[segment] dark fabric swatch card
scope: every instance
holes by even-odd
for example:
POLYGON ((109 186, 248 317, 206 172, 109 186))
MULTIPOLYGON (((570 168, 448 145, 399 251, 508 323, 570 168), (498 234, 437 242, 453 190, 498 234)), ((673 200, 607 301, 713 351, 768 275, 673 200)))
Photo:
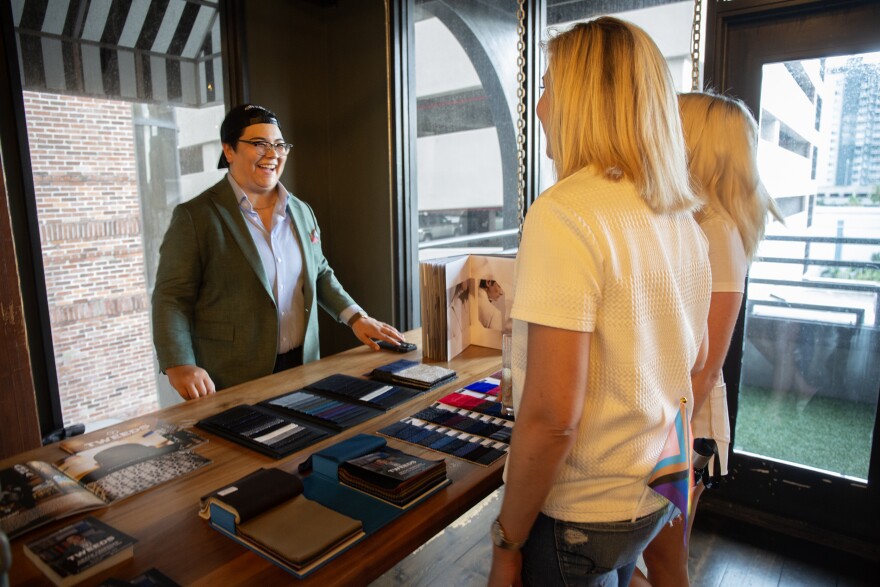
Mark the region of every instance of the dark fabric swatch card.
POLYGON ((235 515, 237 523, 243 523, 303 493, 304 488, 301 479, 297 476, 277 468, 261 468, 236 481, 200 498, 200 508, 203 513, 212 502, 218 504, 235 515))
POLYGON ((419 395, 421 391, 381 382, 364 379, 342 374, 335 374, 321 380, 308 385, 306 389, 321 392, 348 401, 363 404, 372 407, 386 410, 419 395))
POLYGON ((457 409, 440 403, 436 403, 412 415, 415 418, 446 427, 509 444, 512 431, 512 424, 507 420, 463 409, 457 409))
POLYGON ((196 426, 207 431, 277 459, 307 447, 314 443, 335 433, 334 431, 291 418, 260 406, 239 405, 199 421, 196 426))
POLYGON ((482 438, 460 431, 430 423, 416 418, 407 418, 377 431, 379 434, 424 447, 481 465, 488 466, 506 455, 509 447, 505 443, 482 438))
POLYGON ((336 430, 343 430, 382 414, 383 410, 341 400, 334 396, 307 389, 301 389, 261 402, 257 404, 271 410, 309 420, 336 430))

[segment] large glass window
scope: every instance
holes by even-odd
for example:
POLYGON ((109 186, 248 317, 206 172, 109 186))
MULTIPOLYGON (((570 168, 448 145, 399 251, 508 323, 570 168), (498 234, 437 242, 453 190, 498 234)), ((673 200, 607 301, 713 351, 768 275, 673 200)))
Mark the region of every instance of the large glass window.
POLYGON ((433 0, 416 0, 415 45, 415 85, 417 100, 416 182, 417 186, 419 259, 468 252, 492 252, 515 246, 518 224, 517 201, 516 85, 517 59, 517 2, 513 0, 495 0, 491 2, 444 2, 433 0))
MULTIPOLYGON (((517 1, 497 0, 490 2, 453 2, 434 0, 415 0, 415 87, 417 99, 417 148, 416 165, 419 259, 469 252, 491 252, 515 247, 518 226, 516 114, 517 98, 517 1)), ((670 67, 679 90, 691 88, 691 55, 694 6, 692 0, 667 2, 628 0, 601 3, 549 0, 542 4, 543 38, 577 20, 598 16, 598 8, 642 26, 656 40, 670 67)), ((552 164, 544 155, 544 145, 539 143, 541 190, 553 184, 552 164)))
POLYGON ((880 375, 878 315, 880 308, 880 105, 880 53, 766 64, 762 71, 759 158, 761 178, 786 215, 786 226, 773 222, 750 273, 746 306, 746 325, 734 450, 867 481, 880 375))
POLYGON ((161 240, 175 204, 198 193, 223 175, 215 169, 219 154, 218 128, 224 114, 218 9, 216 0, 185 1, 91 2, 83 0, 12 0, 18 50, 52 334, 64 424, 85 423, 89 427, 155 410, 165 399, 177 398, 155 365, 150 326, 150 299, 161 240))

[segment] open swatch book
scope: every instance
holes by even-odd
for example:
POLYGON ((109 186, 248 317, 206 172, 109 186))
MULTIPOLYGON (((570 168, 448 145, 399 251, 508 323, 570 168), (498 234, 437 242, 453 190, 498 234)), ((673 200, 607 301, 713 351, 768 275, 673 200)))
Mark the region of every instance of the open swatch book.
POLYGON ((300 576, 319 566, 364 536, 363 526, 360 521, 341 514, 305 496, 303 483, 299 476, 277 469, 263 468, 201 499, 200 515, 210 520, 212 526, 271 561, 300 576))
POLYGON ((446 476, 445 460, 432 461, 391 449, 382 437, 360 434, 315 453, 310 457, 311 473, 304 477, 278 469, 260 469, 201 498, 200 514, 215 529, 298 577, 304 577, 450 483, 446 476))

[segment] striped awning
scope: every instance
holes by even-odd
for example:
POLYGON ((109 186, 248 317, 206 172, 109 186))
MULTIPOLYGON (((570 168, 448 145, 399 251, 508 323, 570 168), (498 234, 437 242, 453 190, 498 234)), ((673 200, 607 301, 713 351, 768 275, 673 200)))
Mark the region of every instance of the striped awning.
POLYGON ((223 97, 220 29, 217 0, 11 0, 23 89, 28 90, 194 107, 222 103, 223 97))

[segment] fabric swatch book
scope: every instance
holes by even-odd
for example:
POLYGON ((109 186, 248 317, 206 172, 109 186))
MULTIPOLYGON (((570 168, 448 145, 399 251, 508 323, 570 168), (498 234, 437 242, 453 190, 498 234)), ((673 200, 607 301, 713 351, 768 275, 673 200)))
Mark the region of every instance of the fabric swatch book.
POLYGON ((307 389, 316 391, 346 400, 362 404, 367 406, 386 410, 420 395, 421 390, 402 386, 388 382, 373 381, 342 374, 335 374, 306 386, 307 389))
POLYGON ((447 482, 446 471, 446 463, 444 459, 432 460, 421 458, 386 446, 384 449, 351 459, 339 464, 338 476, 341 483, 399 507, 406 507, 428 491, 447 482))
MULTIPOLYGON (((366 456, 386 452, 396 454, 395 458, 411 457, 400 463, 406 463, 418 457, 389 448, 384 437, 368 434, 358 434, 311 455, 308 461, 311 465, 311 473, 303 479, 305 494, 336 510, 363 521, 366 534, 370 534, 396 518, 452 482, 445 475, 445 463, 434 465, 442 470, 442 477, 435 483, 427 483, 411 490, 408 495, 408 501, 402 505, 397 505, 362 490, 347 486, 343 480, 343 469, 346 464, 366 456)), ((397 486, 404 492, 408 487, 392 480, 390 487, 397 486)), ((433 461, 428 459, 417 459, 426 465, 433 461)), ((379 483, 372 477, 375 486, 379 483)), ((375 457, 367 457, 367 462, 375 457)), ((419 482, 414 477, 414 485, 419 482)))
POLYGON ((423 356, 434 360, 447 361, 455 357, 472 344, 501 350, 502 334, 511 332, 510 312, 513 305, 515 256, 510 255, 467 255, 420 261, 420 283, 423 356))
POLYGON ((242 404, 205 418, 196 423, 197 427, 274 458, 279 459, 309 446, 336 433, 338 431, 296 418, 293 414, 279 412, 263 405, 252 405, 242 404))
POLYGON ((78 583, 133 556, 134 545, 136 540, 93 517, 89 516, 80 521, 62 528, 40 539, 25 544, 23 552, 56 586, 64 587, 78 583))
POLYGON ((510 446, 504 442, 492 440, 415 418, 409 417, 381 429, 378 433, 385 436, 433 450, 480 465, 487 466, 506 456, 510 446))
POLYGON ((433 450, 480 465, 487 466, 506 456, 513 428, 513 416, 507 416, 502 413, 498 396, 500 383, 497 373, 466 385, 442 397, 439 401, 379 430, 379 434, 433 450))
POLYGON ((378 382, 342 374, 334 374, 297 390, 279 395, 252 405, 240 405, 201 420, 195 426, 277 459, 303 449, 320 440, 382 414, 390 408, 418 396, 422 390, 393 381, 378 382))
POLYGON ((200 499, 200 515, 208 520, 214 528, 295 575, 301 577, 319 567, 362 538, 364 534, 362 522, 335 511, 305 496, 303 483, 298 476, 278 469, 259 469, 249 475, 200 499))
POLYGON ((197 435, 154 417, 143 417, 62 442, 59 446, 72 455, 54 463, 31 460, 0 471, 0 528, 12 538, 46 523, 74 514, 102 507, 183 475, 212 462, 190 449, 205 440, 197 435))
POLYGON ((382 414, 384 410, 352 398, 341 398, 337 395, 309 389, 300 389, 261 402, 257 404, 287 416, 313 423, 337 431, 341 431, 382 414))
POLYGON ((438 365, 430 365, 406 359, 401 359, 376 368, 369 375, 371 379, 391 384, 402 385, 421 390, 426 390, 443 385, 455 379, 457 375, 455 371, 438 365))
POLYGON ((515 416, 504 411, 499 397, 500 381, 496 374, 470 384, 440 398, 438 402, 445 405, 470 411, 496 418, 513 421, 515 416))
POLYGON ((233 483, 204 496, 200 501, 200 516, 208 520, 213 528, 298 577, 305 577, 355 544, 366 535, 371 534, 448 485, 450 481, 445 478, 411 493, 412 500, 402 508, 341 483, 338 474, 340 465, 350 460, 387 450, 386 440, 377 436, 360 434, 326 448, 309 456, 310 474, 302 477, 277 469, 260 469, 233 483))
POLYGON ((482 437, 503 442, 509 444, 511 439, 513 423, 506 419, 494 417, 465 409, 458 408, 437 402, 430 406, 415 413, 412 417, 428 422, 482 437))

